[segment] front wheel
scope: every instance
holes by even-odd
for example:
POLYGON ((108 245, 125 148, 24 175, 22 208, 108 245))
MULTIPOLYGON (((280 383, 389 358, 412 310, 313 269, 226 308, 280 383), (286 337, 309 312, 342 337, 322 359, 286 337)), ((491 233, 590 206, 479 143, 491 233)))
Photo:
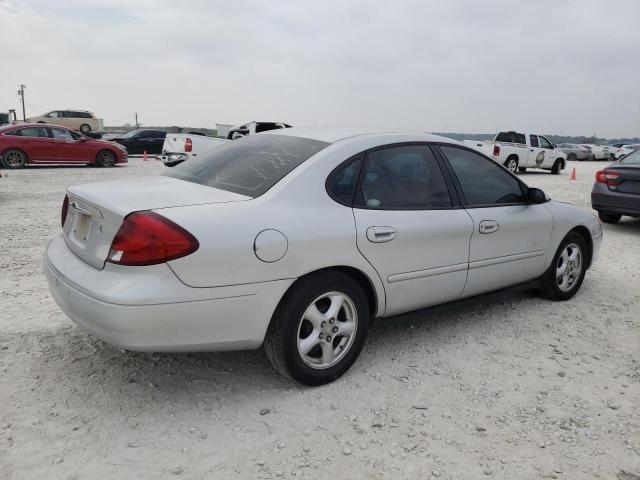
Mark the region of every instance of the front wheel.
POLYGON ((556 160, 551 170, 551 174, 556 175, 558 175, 560 172, 562 167, 562 163, 560 159, 556 160))
POLYGON ((567 160, 572 161, 578 160, 577 159, 577 155, 575 153, 571 153, 567 156, 567 160))
POLYGON ((364 344, 368 330, 370 313, 366 296, 359 284, 346 274, 339 272, 325 272, 305 277, 297 282, 281 301, 275 312, 267 332, 264 344, 265 352, 276 370, 282 374, 310 386, 326 384, 338 378, 348 370, 357 358, 364 344))
POLYGON ((116 162, 116 157, 114 153, 108 150, 104 150, 99 152, 96 158, 96 165, 104 168, 111 167, 115 166, 116 162))
POLYGON ((622 215, 620 214, 602 212, 598 212, 599 219, 604 223, 616 223, 621 219, 622 215))
POLYGON ((542 280, 543 295, 550 299, 563 301, 572 298, 578 291, 584 279, 588 261, 588 247, 583 237, 577 233, 571 231, 563 240, 558 249, 550 266, 543 275, 542 280))

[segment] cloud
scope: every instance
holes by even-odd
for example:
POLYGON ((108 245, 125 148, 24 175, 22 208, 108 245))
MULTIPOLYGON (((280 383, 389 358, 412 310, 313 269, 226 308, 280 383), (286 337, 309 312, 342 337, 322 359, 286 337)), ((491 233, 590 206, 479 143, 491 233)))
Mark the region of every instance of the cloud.
POLYGON ((472 2, 409 1, 392 4, 380 1, 268 2, 150 1, 33 1, 0 0, 0 56, 3 73, 0 88, 0 110, 17 106, 16 85, 26 83, 30 113, 57 108, 88 108, 110 121, 137 111, 145 124, 211 126, 217 122, 238 123, 255 119, 282 120, 298 125, 325 124, 386 126, 430 130, 489 132, 501 128, 523 128, 549 133, 604 135, 608 137, 640 134, 640 92, 637 87, 640 4, 636 0, 604 1, 506 1, 472 2))

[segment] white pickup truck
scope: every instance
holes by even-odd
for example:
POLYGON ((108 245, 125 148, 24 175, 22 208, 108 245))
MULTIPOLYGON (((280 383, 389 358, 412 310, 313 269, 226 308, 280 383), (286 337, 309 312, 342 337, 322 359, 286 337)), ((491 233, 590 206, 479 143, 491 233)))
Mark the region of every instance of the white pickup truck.
POLYGON ((162 152, 160 158, 166 166, 171 167, 191 158, 196 158, 211 149, 228 142, 228 140, 215 137, 211 137, 195 133, 167 133, 163 145, 162 152))
POLYGON ((545 137, 537 134, 521 133, 513 131, 498 132, 493 141, 482 141, 464 140, 465 144, 485 154, 504 166, 513 173, 517 171, 523 172, 528 168, 536 168, 548 170, 553 174, 558 174, 566 167, 566 154, 557 148, 545 137))

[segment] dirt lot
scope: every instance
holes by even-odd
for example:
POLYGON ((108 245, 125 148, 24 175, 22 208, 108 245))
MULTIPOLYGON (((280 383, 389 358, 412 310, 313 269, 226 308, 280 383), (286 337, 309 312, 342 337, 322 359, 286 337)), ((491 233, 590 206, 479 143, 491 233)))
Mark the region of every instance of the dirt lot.
MULTIPOLYGON (((503 479, 637 479, 640 474, 640 221, 625 218, 619 225, 606 225, 602 253, 576 298, 566 303, 551 303, 531 293, 515 293, 443 311, 425 311, 378 323, 356 365, 341 380, 322 388, 304 388, 282 379, 271 370, 262 351, 215 354, 135 354, 112 348, 84 333, 61 313, 49 294, 40 264, 46 243, 59 229, 60 208, 66 185, 155 174, 165 168, 156 161, 133 160, 128 166, 105 170, 90 168, 34 168, 12 172, 0 180, 0 479, 284 478, 379 479, 385 478, 456 479, 498 478, 503 479)), ((587 210, 594 171, 604 163, 576 163, 578 181, 541 172, 521 174, 526 183, 543 188, 555 199, 570 201, 587 210)))

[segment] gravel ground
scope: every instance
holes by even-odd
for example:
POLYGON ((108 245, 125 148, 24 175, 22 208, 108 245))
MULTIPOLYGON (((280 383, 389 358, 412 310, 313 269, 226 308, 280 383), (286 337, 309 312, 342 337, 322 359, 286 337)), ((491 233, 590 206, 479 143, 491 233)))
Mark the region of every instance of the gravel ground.
MULTIPOLYGON (((58 231, 61 202, 67 185, 159 173, 164 167, 156 161, 132 160, 129 165, 106 170, 90 168, 34 168, 7 173, 0 183, 0 479, 274 478, 347 479, 417 478, 422 479, 535 478, 639 480, 640 468, 640 343, 639 255, 640 221, 626 218, 618 225, 606 225, 602 254, 573 301, 553 304, 531 293, 514 293, 441 310, 419 312, 377 323, 358 362, 342 379, 321 388, 305 388, 282 379, 272 371, 262 351, 201 354, 149 354, 122 352, 85 334, 61 313, 49 294, 40 264, 47 241, 58 231)), ((593 173, 604 163, 576 163, 578 181, 568 181, 568 171, 557 177, 542 172, 521 174, 526 183, 543 188, 553 197, 588 209, 593 173)))

